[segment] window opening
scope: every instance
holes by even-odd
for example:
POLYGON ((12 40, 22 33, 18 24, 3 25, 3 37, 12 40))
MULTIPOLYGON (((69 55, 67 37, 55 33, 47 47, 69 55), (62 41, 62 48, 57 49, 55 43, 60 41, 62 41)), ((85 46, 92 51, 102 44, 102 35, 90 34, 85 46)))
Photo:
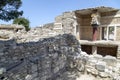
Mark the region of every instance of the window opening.
POLYGON ((103 41, 104 40, 115 40, 115 26, 107 26, 109 27, 104 27, 100 28, 102 29, 101 33, 102 31, 102 37, 101 35, 103 41))
POLYGON ((114 27, 109 27, 108 34, 108 39, 110 40, 114 40, 114 27))

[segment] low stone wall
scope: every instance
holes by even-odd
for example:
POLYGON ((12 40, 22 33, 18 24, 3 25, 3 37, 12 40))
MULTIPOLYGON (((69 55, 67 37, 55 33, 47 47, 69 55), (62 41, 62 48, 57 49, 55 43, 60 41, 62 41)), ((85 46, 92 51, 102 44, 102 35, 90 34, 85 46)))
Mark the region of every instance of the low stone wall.
MULTIPOLYGON (((120 60, 119 60, 112 56, 108 55, 107 55, 104 57, 100 55, 96 54, 97 55, 88 55, 87 53, 83 52, 82 51, 79 57, 78 56, 76 60, 78 65, 81 67, 77 68, 83 70, 83 71, 85 73, 81 75, 81 71, 79 70, 80 72, 80 80, 82 80, 84 79, 81 79, 81 76, 84 75, 88 75, 92 77, 93 78, 88 80, 119 80, 120 80, 120 60), (81 66, 83 66, 83 69, 82 68, 81 66), (79 63, 81 64, 78 64, 79 63)), ((87 80, 89 79, 85 79, 87 80)))
POLYGON ((80 46, 78 42, 75 38, 74 36, 65 34, 63 35, 61 37, 61 35, 54 37, 49 38, 41 39, 37 42, 18 43, 14 40, 4 41, 0 41, 0 80, 60 80, 58 79, 65 80, 69 80, 68 77, 69 74, 66 73, 66 76, 62 77, 60 76, 65 72, 67 72, 67 68, 69 65, 68 61, 68 57, 75 55, 77 52, 79 55, 80 51, 80 46))

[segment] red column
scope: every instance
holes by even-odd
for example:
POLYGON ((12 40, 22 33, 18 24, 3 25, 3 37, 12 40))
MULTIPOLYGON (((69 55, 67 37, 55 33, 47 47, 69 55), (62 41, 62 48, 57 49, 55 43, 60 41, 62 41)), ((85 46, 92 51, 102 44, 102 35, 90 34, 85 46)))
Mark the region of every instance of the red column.
POLYGON ((97 27, 93 27, 93 41, 96 41, 97 39, 97 34, 98 30, 97 32, 97 27))

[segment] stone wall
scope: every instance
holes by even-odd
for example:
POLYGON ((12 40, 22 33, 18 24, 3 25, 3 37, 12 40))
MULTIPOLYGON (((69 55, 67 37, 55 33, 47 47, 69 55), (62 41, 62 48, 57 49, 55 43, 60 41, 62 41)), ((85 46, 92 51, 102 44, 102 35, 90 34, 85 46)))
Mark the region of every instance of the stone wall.
POLYGON ((100 55, 89 55, 81 50, 80 44, 74 36, 66 34, 62 35, 59 35, 54 37, 48 38, 43 38, 36 42, 30 42, 18 43, 14 40, 4 41, 0 41, 0 80, 85 80, 89 77, 82 78, 82 76, 90 76, 93 78, 89 80, 119 80, 120 78, 120 60, 119 60, 114 57, 108 55, 104 57, 103 57, 100 55))
POLYGON ((115 11, 113 11, 111 12, 102 13, 101 16, 101 24, 104 25, 117 24, 119 24, 120 22, 120 16, 119 18, 120 14, 120 11, 115 12, 117 11, 115 11))
POLYGON ((101 24, 104 25, 117 24, 119 24, 120 22, 120 18, 119 17, 117 18, 113 16, 105 16, 107 17, 102 17, 101 20, 101 24))
POLYGON ((54 26, 54 29, 55 31, 58 30, 62 32, 60 33, 56 33, 58 34, 62 34, 61 33, 63 34, 65 33, 70 34, 68 33, 75 35, 76 35, 76 26, 78 25, 77 22, 75 12, 74 11, 72 12, 65 12, 61 15, 56 17, 55 19, 55 23, 54 24, 60 23, 62 25, 56 26, 54 26), (57 29, 56 28, 57 26, 57 29), (58 27, 59 27, 59 28, 58 29, 58 27), (61 28, 60 29, 60 27, 61 27, 61 28))
MULTIPOLYGON (((54 37, 49 38, 41 39, 37 42, 18 43, 14 40, 4 41, 0 41, 0 80, 60 80, 58 79, 65 80, 69 80, 69 74, 70 72, 67 73, 67 67, 69 66, 68 59, 68 58, 73 57, 73 55, 79 54, 80 52, 80 46, 78 42, 75 38, 74 36, 65 34, 63 35, 61 37, 61 35, 54 37), (61 74, 66 73, 63 75, 61 74), (60 77, 63 76, 65 77, 60 77)), ((72 77, 71 78, 71 79, 75 77, 76 76, 72 77)))
POLYGON ((84 68, 85 73, 84 75, 89 75, 89 77, 90 78, 86 79, 88 77, 86 76, 86 78, 82 79, 80 78, 83 76, 80 76, 78 80, 118 80, 120 79, 120 60, 118 60, 114 57, 108 55, 104 57, 103 57, 100 55, 89 55, 83 52, 81 52, 81 56, 80 57, 82 58, 79 58, 83 60, 81 61, 80 59, 80 63, 81 62, 83 63, 79 65, 81 65, 84 66, 85 70, 84 68), (87 60, 84 60, 85 59, 87 60), (84 63, 86 64, 83 64, 84 63))

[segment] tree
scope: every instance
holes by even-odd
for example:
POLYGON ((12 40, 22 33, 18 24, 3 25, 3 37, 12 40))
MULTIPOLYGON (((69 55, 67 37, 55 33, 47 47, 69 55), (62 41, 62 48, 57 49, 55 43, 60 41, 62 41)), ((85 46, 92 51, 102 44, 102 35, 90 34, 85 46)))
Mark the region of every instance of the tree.
POLYGON ((21 6, 22 5, 22 1, 20 0, 0 0, 0 19, 6 21, 10 21, 8 20, 14 19, 20 16, 22 16, 23 12, 24 11, 18 11, 18 10, 21 6))
POLYGON ((30 24, 29 20, 23 17, 19 17, 21 18, 17 18, 13 20, 13 24, 17 24, 22 25, 24 26, 26 31, 29 31, 30 30, 29 25, 30 24))

